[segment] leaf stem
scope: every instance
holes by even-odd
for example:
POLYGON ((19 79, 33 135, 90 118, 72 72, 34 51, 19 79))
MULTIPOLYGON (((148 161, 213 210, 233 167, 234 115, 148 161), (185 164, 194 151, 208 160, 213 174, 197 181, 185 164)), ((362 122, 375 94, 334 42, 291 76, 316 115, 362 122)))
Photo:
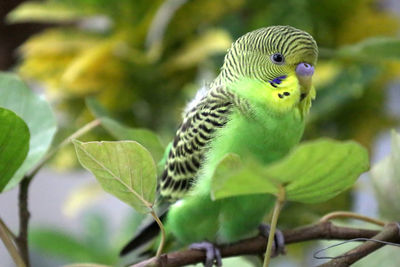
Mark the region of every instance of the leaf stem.
POLYGON ((15 234, 11 231, 1 218, 0 217, 0 221, 1 227, 2 227, 6 230, 11 239, 15 241, 16 237, 17 238, 15 234))
POLYGON ((28 180, 34 177, 37 173, 49 159, 50 159, 62 148, 72 142, 70 141, 79 137, 88 132, 94 128, 100 125, 101 121, 100 119, 96 119, 88 123, 66 138, 59 144, 48 152, 36 166, 27 176, 28 180))
POLYGON ((21 256, 12 239, 12 236, 10 235, 11 231, 9 229, 1 219, 0 220, 0 238, 3 242, 9 253, 13 259, 17 267, 24 267, 26 266, 21 256))
POLYGON ((24 261, 24 265, 20 266, 30 266, 29 259, 28 234, 28 227, 30 214, 28 208, 28 202, 29 184, 33 178, 49 159, 53 157, 59 150, 65 146, 70 143, 73 138, 76 138, 84 134, 94 128, 100 125, 100 120, 96 119, 79 129, 74 133, 48 152, 39 162, 29 173, 25 175, 19 186, 19 195, 18 199, 19 203, 19 221, 20 219, 19 234, 15 239, 15 241, 18 246, 20 255, 18 254, 24 261))
POLYGON ((385 226, 386 224, 386 222, 373 218, 362 215, 357 213, 344 211, 337 211, 335 212, 329 213, 324 216, 320 219, 320 222, 325 222, 333 219, 342 217, 347 218, 351 218, 360 220, 381 226, 385 226))
POLYGON ((165 244, 165 238, 166 240, 165 233, 165 229, 162 222, 161 221, 155 212, 153 208, 151 212, 152 213, 150 213, 154 219, 157 223, 160 229, 161 233, 161 240, 159 246, 157 250, 156 256, 158 259, 161 255, 165 244))
POLYGON ((271 222, 270 229, 267 246, 264 261, 263 267, 268 267, 269 265, 272 251, 272 247, 274 242, 274 238, 276 230, 276 227, 281 208, 282 208, 283 204, 285 200, 285 188, 281 185, 280 185, 277 197, 275 204, 272 218, 271 222))

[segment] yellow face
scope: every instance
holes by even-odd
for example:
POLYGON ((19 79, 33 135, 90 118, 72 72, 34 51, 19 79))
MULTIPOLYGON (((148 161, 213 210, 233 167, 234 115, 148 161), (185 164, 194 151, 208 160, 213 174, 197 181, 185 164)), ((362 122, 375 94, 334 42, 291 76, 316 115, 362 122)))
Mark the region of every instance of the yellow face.
POLYGON ((259 105, 267 111, 270 111, 278 115, 297 108, 302 116, 307 113, 311 105, 311 101, 315 96, 315 91, 312 85, 312 78, 314 73, 314 69, 318 56, 318 49, 315 40, 307 33, 289 26, 272 26, 267 28, 258 29, 243 36, 234 43, 225 58, 224 64, 221 75, 224 83, 233 88, 240 95, 251 103, 259 105))
POLYGON ((303 117, 308 111, 311 105, 311 100, 315 98, 315 91, 312 86, 310 92, 303 100, 302 97, 302 87, 294 71, 288 75, 282 78, 280 82, 276 81, 278 83, 271 83, 260 81, 256 79, 244 78, 232 85, 232 89, 237 92, 238 95, 250 100, 251 103, 256 103, 262 106, 267 110, 277 115, 286 113, 296 108, 303 117))

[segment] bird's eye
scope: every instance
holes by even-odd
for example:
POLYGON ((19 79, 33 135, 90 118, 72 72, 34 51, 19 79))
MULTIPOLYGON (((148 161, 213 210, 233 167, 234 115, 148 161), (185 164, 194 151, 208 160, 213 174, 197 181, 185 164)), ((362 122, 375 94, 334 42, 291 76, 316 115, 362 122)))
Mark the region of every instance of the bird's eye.
POLYGON ((281 65, 284 63, 284 59, 283 55, 279 53, 274 53, 276 54, 271 55, 271 60, 274 64, 281 65))

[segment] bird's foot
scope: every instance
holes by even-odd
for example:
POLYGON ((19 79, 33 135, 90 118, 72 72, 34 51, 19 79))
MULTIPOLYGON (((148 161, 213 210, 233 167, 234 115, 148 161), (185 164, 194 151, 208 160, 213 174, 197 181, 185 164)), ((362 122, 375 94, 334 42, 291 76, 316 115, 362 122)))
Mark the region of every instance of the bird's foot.
MULTIPOLYGON (((285 242, 283 234, 279 229, 276 229, 274 237, 274 241, 272 249, 272 257, 278 256, 278 255, 282 254, 282 255, 286 254, 285 246, 285 242)), ((261 235, 268 239, 270 231, 270 226, 266 224, 261 224, 259 227, 259 231, 261 235)))
POLYGON ((194 243, 189 246, 190 249, 195 250, 201 250, 205 251, 206 255, 206 259, 204 265, 206 267, 212 267, 214 264, 219 267, 222 266, 222 262, 220 250, 212 243, 204 241, 205 242, 194 243))

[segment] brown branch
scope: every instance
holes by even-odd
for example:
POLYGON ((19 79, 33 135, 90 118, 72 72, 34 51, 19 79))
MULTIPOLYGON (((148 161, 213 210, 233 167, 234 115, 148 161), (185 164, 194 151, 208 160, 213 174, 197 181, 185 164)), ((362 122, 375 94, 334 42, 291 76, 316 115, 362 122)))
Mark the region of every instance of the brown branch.
POLYGON ((28 238, 28 227, 30 215, 28 208, 28 201, 29 185, 32 180, 25 177, 21 182, 19 186, 19 193, 18 197, 19 207, 19 233, 17 239, 16 237, 16 242, 18 246, 21 256, 25 263, 29 267, 30 265, 29 257, 28 238))
POLYGON ((25 175, 25 176, 19 185, 19 194, 18 198, 19 208, 19 218, 20 222, 19 227, 19 234, 15 240, 20 252, 22 258, 28 267, 30 266, 29 254, 28 239, 28 227, 29 223, 30 215, 28 207, 28 200, 29 186, 31 181, 34 177, 49 159, 53 157, 58 150, 70 143, 72 139, 77 138, 91 130, 99 125, 100 125, 100 120, 98 119, 90 122, 75 132, 70 136, 64 140, 58 145, 54 148, 49 151, 33 169, 32 171, 25 175))
MULTIPOLYGON (((321 222, 317 224, 284 231, 285 243, 288 244, 319 239, 332 240, 345 240, 363 237, 364 238, 371 238, 379 233, 380 231, 364 229, 359 229, 335 226, 331 222, 327 221, 328 222, 321 222)), ((198 263, 204 261, 205 255, 202 251, 194 250, 185 250, 181 251, 164 254, 159 258, 154 257, 131 266, 132 267, 156 266, 169 267, 174 267, 198 263)), ((253 238, 247 239, 228 245, 224 245, 220 247, 221 255, 223 257, 229 257, 241 255, 258 255, 264 253, 267 241, 265 237, 259 236, 253 238)))
MULTIPOLYGON (((329 266, 342 267, 349 266, 355 262, 366 256, 385 245, 385 244, 372 241, 366 241, 366 242, 357 247, 334 259, 326 263, 319 266, 320 267, 331 267, 329 266)), ((390 223, 385 226, 383 230, 376 235, 372 237, 372 239, 396 243, 400 243, 400 230, 398 224, 394 223, 390 223)))

